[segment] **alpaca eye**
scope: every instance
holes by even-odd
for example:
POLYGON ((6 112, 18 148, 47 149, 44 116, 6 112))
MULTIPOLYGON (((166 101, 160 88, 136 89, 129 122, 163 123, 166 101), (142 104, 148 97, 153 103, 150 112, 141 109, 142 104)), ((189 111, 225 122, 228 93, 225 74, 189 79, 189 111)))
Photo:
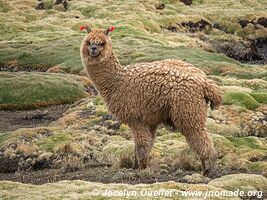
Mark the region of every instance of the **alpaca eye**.
POLYGON ((103 46, 106 44, 104 43, 99 44, 102 46, 103 46))

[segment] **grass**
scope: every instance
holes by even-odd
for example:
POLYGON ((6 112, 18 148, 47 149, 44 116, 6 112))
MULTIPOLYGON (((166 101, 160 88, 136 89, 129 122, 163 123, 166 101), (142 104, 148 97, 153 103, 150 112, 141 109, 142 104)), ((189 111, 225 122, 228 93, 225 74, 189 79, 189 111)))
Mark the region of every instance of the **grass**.
POLYGON ((57 146, 67 141, 71 140, 72 137, 71 136, 69 133, 65 133, 61 132, 62 133, 54 133, 53 135, 40 140, 36 143, 38 147, 42 150, 48 151, 49 152, 53 152, 57 146))
POLYGON ((0 72, 0 109, 32 109, 52 105, 68 103, 72 103, 78 99, 88 96, 85 90, 86 83, 82 81, 79 77, 70 75, 51 74, 31 73, 16 73, 0 72))
POLYGON ((0 31, 2 39, 0 51, 0 65, 7 65, 11 61, 16 61, 20 67, 41 68, 48 68, 58 64, 65 72, 77 73, 82 69, 82 65, 80 61, 79 48, 81 40, 85 33, 79 31, 79 26, 88 23, 94 28, 105 28, 111 25, 115 25, 117 29, 111 36, 113 40, 115 50, 120 60, 123 64, 164 59, 170 57, 185 60, 199 66, 214 67, 218 65, 222 62, 230 63, 240 68, 240 63, 219 54, 213 54, 206 52, 207 44, 200 38, 204 34, 196 33, 193 37, 188 35, 184 29, 178 26, 178 33, 170 33, 161 28, 178 23, 192 21, 197 21, 203 18, 212 23, 219 22, 229 30, 234 29, 236 34, 227 34, 223 32, 213 31, 209 34, 209 38, 235 39, 244 35, 243 31, 238 25, 238 18, 246 17, 250 19, 257 10, 257 16, 264 16, 264 9, 263 2, 245 1, 240 0, 234 3, 232 0, 220 1, 220 8, 211 1, 200 1, 196 2, 191 6, 186 6, 179 2, 173 1, 162 1, 166 4, 166 8, 162 11, 155 10, 155 2, 151 0, 146 2, 138 0, 132 1, 128 3, 122 1, 102 2, 93 2, 85 0, 77 2, 70 2, 70 9, 66 12, 51 9, 51 0, 44 1, 48 6, 46 11, 39 11, 34 9, 35 1, 31 0, 26 2, 15 0, 11 2, 0 1, 1 8, 9 15, 24 17, 15 17, 7 21, 5 14, 0 15, 0 31), (229 13, 234 14, 235 18, 230 17, 229 13), (120 16, 128 16, 126 20, 120 16))
POLYGON ((254 99, 260 103, 262 103, 267 104, 267 93, 263 93, 255 92, 254 93, 250 93, 250 94, 254 99))

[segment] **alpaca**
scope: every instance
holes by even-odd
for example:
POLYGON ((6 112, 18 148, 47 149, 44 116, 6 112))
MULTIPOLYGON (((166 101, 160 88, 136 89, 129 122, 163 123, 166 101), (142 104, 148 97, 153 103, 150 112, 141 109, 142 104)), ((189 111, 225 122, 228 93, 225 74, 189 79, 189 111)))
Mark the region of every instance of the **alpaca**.
POLYGON ((135 168, 142 169, 147 167, 149 159, 149 154, 153 146, 157 126, 162 123, 180 131, 185 137, 187 142, 192 150, 201 158, 203 169, 203 175, 207 176, 214 165, 216 160, 216 153, 211 139, 205 128, 205 124, 207 116, 207 109, 209 102, 212 109, 218 107, 222 102, 222 97, 217 86, 213 81, 208 79, 204 72, 190 64, 180 60, 170 59, 148 63, 140 63, 127 66, 121 66, 113 51, 111 39, 107 34, 115 29, 113 27, 103 30, 100 29, 92 30, 86 25, 80 29, 87 29, 88 34, 84 38, 81 44, 80 52, 82 62, 87 74, 106 103, 110 112, 121 122, 126 124, 130 127, 135 145, 135 168))

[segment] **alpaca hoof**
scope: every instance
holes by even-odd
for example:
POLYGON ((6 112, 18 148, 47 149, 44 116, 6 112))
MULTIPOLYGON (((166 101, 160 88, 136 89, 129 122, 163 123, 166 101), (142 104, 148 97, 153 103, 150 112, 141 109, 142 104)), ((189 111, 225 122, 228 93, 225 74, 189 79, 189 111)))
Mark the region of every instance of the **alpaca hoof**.
POLYGON ((203 171, 203 176, 208 177, 211 171, 213 171, 213 170, 215 167, 216 158, 209 158, 211 159, 204 160, 202 161, 203 171))
POLYGON ((138 164, 136 164, 131 168, 134 170, 139 169, 139 168, 138 164))
POLYGON ((133 167, 133 169, 135 169, 142 170, 147 168, 147 162, 140 162, 139 164, 137 161, 133 167))
POLYGON ((147 168, 147 166, 141 166, 143 165, 139 166, 139 170, 143 170, 147 168))
POLYGON ((204 170, 203 172, 203 176, 206 177, 208 177, 210 172, 210 170, 204 170))

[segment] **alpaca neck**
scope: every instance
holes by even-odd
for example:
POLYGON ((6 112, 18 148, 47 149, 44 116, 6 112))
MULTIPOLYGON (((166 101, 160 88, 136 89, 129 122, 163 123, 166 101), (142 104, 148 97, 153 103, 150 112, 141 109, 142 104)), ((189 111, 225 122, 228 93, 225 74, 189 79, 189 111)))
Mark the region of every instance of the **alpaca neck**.
POLYGON ((107 102, 111 101, 112 94, 118 89, 122 82, 122 75, 123 69, 119 62, 113 52, 110 57, 106 60, 87 68, 87 72, 90 77, 92 80, 96 88, 104 99, 107 102))

